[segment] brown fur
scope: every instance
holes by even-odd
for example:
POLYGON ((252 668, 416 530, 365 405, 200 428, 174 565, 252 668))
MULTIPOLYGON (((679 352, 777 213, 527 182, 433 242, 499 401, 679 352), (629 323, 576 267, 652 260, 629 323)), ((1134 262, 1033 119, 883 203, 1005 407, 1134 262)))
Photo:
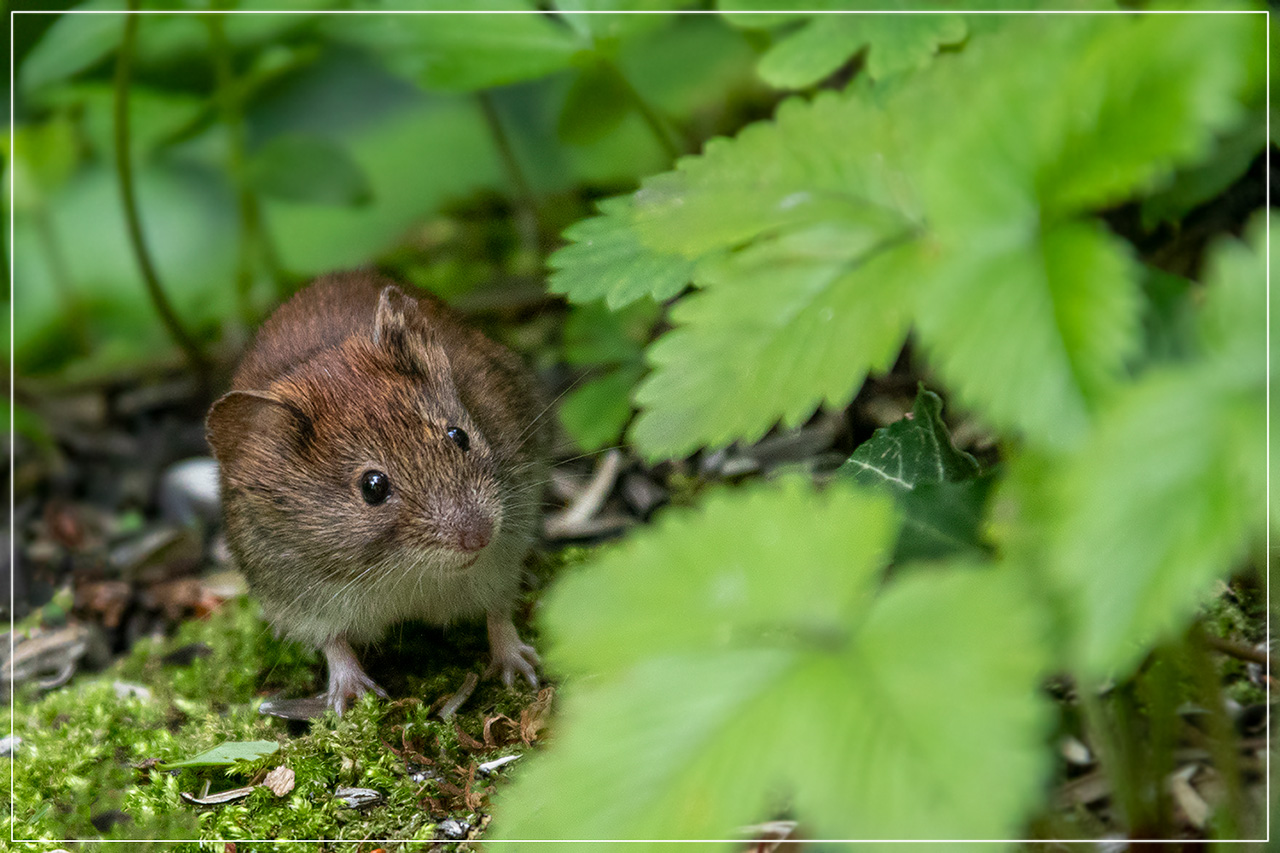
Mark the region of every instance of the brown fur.
POLYGON ((280 307, 264 324, 234 378, 231 391, 215 403, 208 417, 208 436, 219 462, 228 543, 270 620, 287 635, 320 647, 335 640, 370 641, 399 619, 422 618, 439 623, 476 615, 509 613, 518 585, 521 562, 534 538, 547 441, 546 418, 532 378, 515 355, 468 326, 435 297, 410 293, 384 278, 363 272, 324 276, 280 307), (385 472, 392 490, 384 504, 369 506, 361 497, 360 478, 367 469, 385 472), (491 522, 494 536, 471 567, 460 567, 468 555, 458 542, 491 522), (445 434, 451 426, 467 431, 470 446, 465 452, 445 434))

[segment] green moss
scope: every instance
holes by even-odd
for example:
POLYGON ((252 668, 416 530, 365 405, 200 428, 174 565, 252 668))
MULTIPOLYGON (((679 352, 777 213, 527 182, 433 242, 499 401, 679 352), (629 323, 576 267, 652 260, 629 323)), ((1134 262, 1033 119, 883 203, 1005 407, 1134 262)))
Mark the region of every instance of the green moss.
MULTIPOLYGON (((483 625, 459 625, 447 630, 409 625, 362 656, 370 672, 397 700, 387 702, 368 695, 340 719, 331 713, 311 723, 291 723, 257 713, 258 706, 267 695, 307 696, 321 690, 324 672, 316 654, 274 637, 249 599, 236 599, 205 620, 184 624, 168 642, 143 641, 105 673, 82 677, 42 696, 20 693, 15 702, 14 729, 23 740, 14 761, 14 812, 3 816, 17 838, 50 839, 408 839, 433 840, 438 822, 449 816, 476 825, 497 779, 482 779, 472 768, 490 758, 524 751, 511 726, 496 726, 493 747, 469 751, 464 744, 484 740, 485 721, 500 714, 515 722, 535 696, 530 689, 508 690, 492 680, 483 681, 453 721, 443 722, 431 709, 437 699, 452 694, 488 657, 483 625), (282 748, 268 757, 226 768, 136 769, 144 760, 179 761, 226 741, 277 740, 282 748), (295 790, 280 798, 262 787, 238 802, 208 807, 183 802, 179 792, 220 791, 249 784, 258 773, 282 764, 295 771, 295 790), (337 786, 372 788, 383 796, 378 804, 354 810, 333 796, 337 786), (113 682, 141 683, 152 693, 149 698, 119 698, 113 682), (119 820, 104 830, 104 814, 119 820)), ((544 580, 563 560, 540 560, 534 574, 544 580)), ((200 845, 163 844, 156 849, 200 849, 200 845)), ((532 608, 532 596, 523 605, 525 616, 532 608)))

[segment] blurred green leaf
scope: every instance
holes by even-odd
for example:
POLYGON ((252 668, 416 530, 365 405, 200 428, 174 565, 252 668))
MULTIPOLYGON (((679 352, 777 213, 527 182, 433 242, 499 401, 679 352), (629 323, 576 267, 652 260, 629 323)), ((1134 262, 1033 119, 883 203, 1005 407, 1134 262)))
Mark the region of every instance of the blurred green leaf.
POLYGON ((342 205, 365 205, 372 199, 372 190, 368 178, 344 147, 329 139, 313 135, 290 134, 273 137, 253 154, 247 166, 248 179, 258 192, 276 198, 299 202, 342 205))
POLYGON ((1020 429, 1036 439, 1068 447, 1086 432, 1097 403, 1120 378, 1123 365, 1136 348, 1138 328, 1137 268, 1126 245, 1096 222, 1070 222, 1039 233, 1007 233, 1008 242, 994 245, 990 237, 960 248, 945 264, 939 263, 921 290, 916 315, 921 342, 949 386, 1000 428, 1020 429))
POLYGON ((566 674, 624 675, 635 664, 683 654, 753 649, 802 648, 861 623, 873 601, 888 554, 895 523, 890 499, 843 484, 816 495, 805 482, 794 478, 775 484, 712 493, 694 510, 665 510, 652 528, 606 550, 592 564, 560 579, 546 601, 547 657, 552 670, 566 674), (576 600, 585 612, 576 622, 567 619, 567 607, 576 600))
POLYGON ((566 294, 575 302, 590 302, 604 297, 610 308, 619 308, 645 296, 661 301, 678 293, 690 283, 694 264, 678 255, 655 252, 644 247, 628 222, 632 208, 630 198, 605 199, 598 204, 600 215, 577 222, 566 231, 564 236, 571 242, 551 255, 547 262, 552 271, 548 285, 552 292, 566 294))
POLYGON ((58 113, 47 121, 37 124, 18 125, 13 131, 13 156, 4 158, 10 165, 8 178, 12 187, 14 209, 23 212, 35 210, 47 203, 48 196, 57 192, 69 180, 80 161, 80 147, 74 124, 66 114, 58 113))
POLYGON ((863 48, 867 48, 866 70, 871 79, 878 80, 892 74, 925 66, 941 46, 962 42, 967 32, 964 19, 958 15, 938 14, 829 14, 812 16, 804 25, 775 44, 760 61, 759 73, 766 82, 778 88, 802 89, 817 84, 844 65, 863 48))
POLYGON ((1047 716, 1037 693, 1044 660, 1037 615, 1004 575, 962 565, 896 581, 876 595, 893 525, 887 503, 840 487, 817 496, 803 484, 792 482, 709 498, 698 512, 665 514, 657 528, 605 553, 596 563, 562 579, 548 597, 545 621, 553 667, 583 677, 565 686, 557 747, 537 759, 499 798, 494 828, 501 838, 727 838, 775 808, 779 797, 819 837, 936 838, 1012 836, 1037 797, 1046 764, 1041 746, 1047 716), (940 682, 953 685, 947 704, 929 698, 940 682), (920 791, 931 791, 928 810, 920 810, 920 791))
POLYGON ((552 5, 561 12, 561 16, 582 38, 591 40, 598 48, 608 49, 616 43, 666 26, 670 20, 670 16, 651 13, 679 10, 696 4, 691 0, 558 0, 552 5), (646 14, 625 14, 628 12, 642 12, 646 14), (617 11, 623 14, 606 14, 617 11))
MULTIPOLYGON (((134 84, 129 89, 130 135, 130 149, 135 158, 151 157, 157 148, 164 146, 195 127, 201 119, 210 117, 212 113, 209 100, 189 94, 154 88, 143 84, 134 84)), ((80 111, 80 129, 97 159, 109 163, 114 155, 114 91, 109 83, 87 82, 67 85, 49 92, 46 98, 48 103, 69 111, 80 111)))
POLYGON ((239 761, 252 761, 278 751, 281 746, 275 741, 245 741, 243 742, 226 742, 191 758, 175 762, 166 763, 160 766, 166 770, 181 767, 221 766, 230 766, 239 761))
POLYGON ((562 331, 562 350, 565 363, 578 366, 632 362, 639 363, 653 327, 661 313, 660 307, 650 299, 644 298, 623 308, 611 310, 599 302, 572 306, 562 331))
MULTIPOLYGON (((23 94, 34 95, 40 90, 63 81, 96 65, 114 52, 123 37, 123 15, 101 14, 64 14, 54 22, 26 56, 18 72, 18 83, 23 94)), ((73 8, 83 12, 124 9, 123 0, 90 0, 73 8)))
MULTIPOLYGON (((365 45, 393 71, 434 91, 466 92, 538 78, 571 67, 575 54, 591 47, 565 25, 536 10, 531 3, 509 0, 487 10, 517 13, 476 15, 451 13, 353 16, 326 22, 326 30, 334 39, 365 45)), ((455 7, 451 3, 433 2, 414 7, 424 12, 455 7)))
POLYGON ((591 452, 616 444, 632 414, 631 393, 643 372, 643 366, 636 363, 628 363, 615 368, 581 385, 564 396, 559 406, 559 416, 566 430, 584 452, 591 452))
POLYGON ((1264 149, 1266 142, 1266 116, 1260 109, 1252 112, 1234 129, 1218 140, 1214 151, 1206 161, 1181 170, 1174 175, 1169 185, 1144 200, 1141 207, 1141 221, 1144 228, 1150 230, 1163 223, 1173 223, 1179 221, 1197 207, 1221 193, 1242 177, 1264 149))
POLYGON ((1210 590, 1212 579, 1228 576, 1249 545, 1260 540, 1264 528, 1266 435, 1265 380, 1265 282, 1260 229, 1255 229, 1252 250, 1230 243, 1217 246, 1209 266, 1208 296, 1202 314, 1208 360, 1185 368, 1151 372, 1108 407, 1094 432, 1065 471, 1061 506, 1066 509, 1055 525, 1052 572, 1070 597, 1074 622, 1072 649, 1081 672, 1092 678, 1120 677, 1130 671, 1150 644, 1179 629, 1210 590))

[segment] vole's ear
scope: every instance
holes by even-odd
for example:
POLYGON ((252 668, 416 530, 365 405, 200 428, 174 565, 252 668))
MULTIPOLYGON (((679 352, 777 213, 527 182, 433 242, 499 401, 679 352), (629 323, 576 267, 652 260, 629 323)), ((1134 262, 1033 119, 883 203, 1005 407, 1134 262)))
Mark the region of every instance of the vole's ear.
POLYGON ((451 390, 451 371, 448 356, 419 311, 418 301, 394 285, 388 285, 381 292, 375 316, 374 344, 390 355, 398 372, 437 383, 448 383, 451 390))
POLYGON ((252 391, 230 391, 213 404, 206 420, 206 437, 220 464, 226 467, 239 461, 250 447, 277 446, 282 439, 300 443, 307 440, 312 430, 311 419, 295 407, 268 394, 252 391))

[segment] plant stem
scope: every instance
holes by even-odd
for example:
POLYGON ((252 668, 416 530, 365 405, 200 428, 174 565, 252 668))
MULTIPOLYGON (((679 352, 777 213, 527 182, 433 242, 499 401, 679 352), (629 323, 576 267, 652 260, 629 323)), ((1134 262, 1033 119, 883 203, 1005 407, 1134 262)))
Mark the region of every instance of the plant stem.
MULTIPOLYGON (((115 163, 129 239, 149 296, 169 334, 183 351, 203 386, 208 384, 210 365, 199 346, 180 321, 165 295, 144 238, 135 195, 130 153, 129 88, 139 15, 130 13, 126 18, 114 79, 114 127, 115 163)), ((136 12, 137 0, 129 0, 129 11, 136 12)))
POLYGON ((537 199, 521 168, 490 92, 482 90, 477 95, 483 116, 501 160, 516 193, 516 225, 524 249, 536 256, 540 253, 540 229, 537 199))

